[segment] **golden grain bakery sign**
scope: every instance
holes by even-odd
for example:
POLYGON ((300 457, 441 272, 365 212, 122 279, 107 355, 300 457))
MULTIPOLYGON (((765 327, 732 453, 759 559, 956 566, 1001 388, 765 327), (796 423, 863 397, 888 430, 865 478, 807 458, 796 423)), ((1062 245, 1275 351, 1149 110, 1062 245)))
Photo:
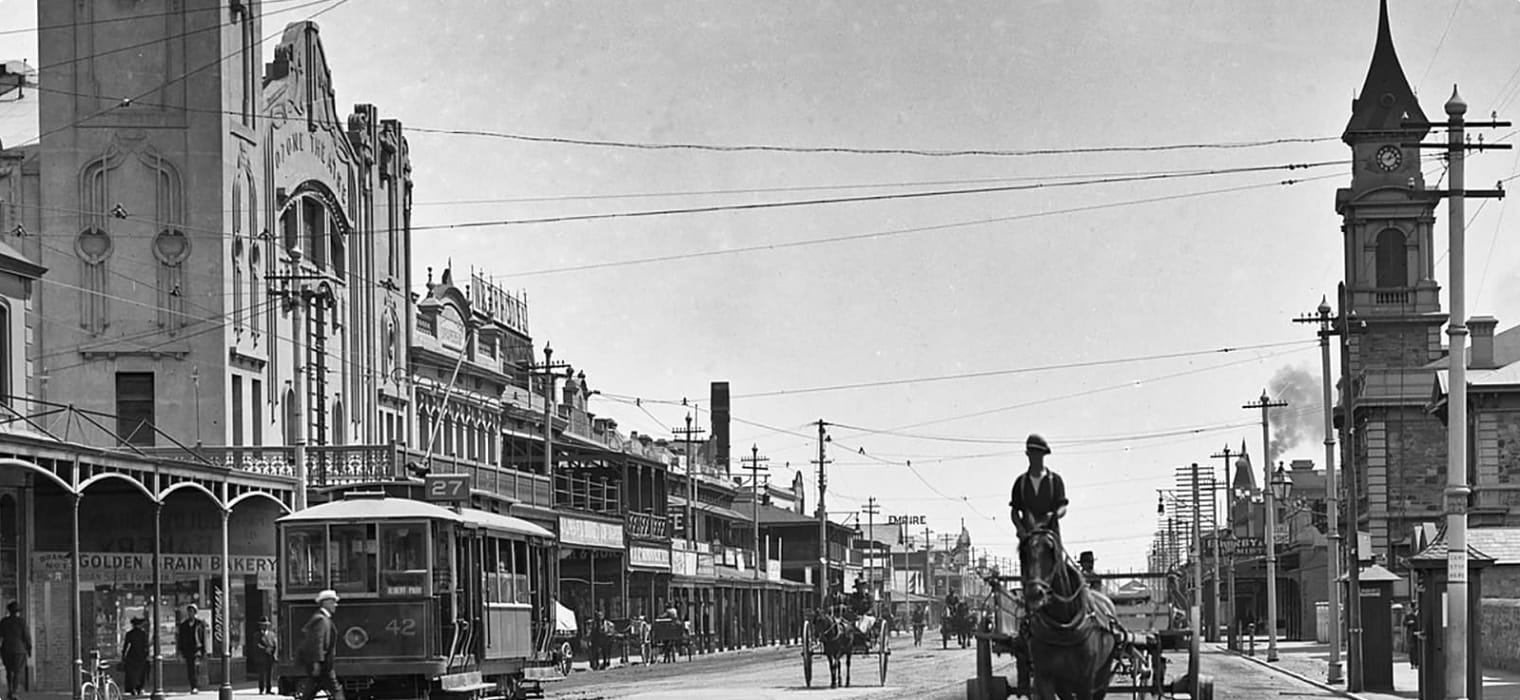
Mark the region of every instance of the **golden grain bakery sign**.
MULTIPOLYGON (((81 552, 79 562, 81 580, 96 582, 123 582, 146 583, 153 581, 153 556, 149 553, 115 552, 81 552)), ((205 554, 164 554, 160 555, 160 571, 163 578, 168 580, 204 576, 220 576, 222 569, 221 555, 205 554)), ((273 556, 230 556, 227 561, 230 576, 238 577, 252 575, 258 577, 260 586, 274 585, 276 560, 273 556)), ((46 579, 63 580, 70 576, 70 555, 66 552, 35 552, 32 557, 33 573, 46 579)))

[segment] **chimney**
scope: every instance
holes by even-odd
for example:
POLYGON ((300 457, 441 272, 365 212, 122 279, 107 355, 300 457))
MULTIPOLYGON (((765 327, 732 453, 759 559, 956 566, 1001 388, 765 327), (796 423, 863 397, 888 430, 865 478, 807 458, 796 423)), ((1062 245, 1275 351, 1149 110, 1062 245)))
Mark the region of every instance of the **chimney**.
POLYGON ((1494 332, 1498 323, 1496 318, 1489 316, 1478 316, 1468 320, 1467 324, 1470 332, 1471 344, 1468 366, 1473 369, 1492 369, 1497 368, 1494 352, 1494 332))

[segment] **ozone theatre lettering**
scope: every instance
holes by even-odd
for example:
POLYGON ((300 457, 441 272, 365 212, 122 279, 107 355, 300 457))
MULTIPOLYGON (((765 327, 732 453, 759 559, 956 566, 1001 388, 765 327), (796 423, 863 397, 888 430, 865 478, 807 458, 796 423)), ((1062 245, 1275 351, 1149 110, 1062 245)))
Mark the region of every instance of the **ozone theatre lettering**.
POLYGON ((348 210, 349 168, 338 148, 330 140, 323 138, 313 138, 310 133, 302 129, 290 129, 289 133, 278 139, 272 151, 273 163, 277 171, 282 171, 280 181, 296 184, 309 179, 326 181, 345 212, 348 210))

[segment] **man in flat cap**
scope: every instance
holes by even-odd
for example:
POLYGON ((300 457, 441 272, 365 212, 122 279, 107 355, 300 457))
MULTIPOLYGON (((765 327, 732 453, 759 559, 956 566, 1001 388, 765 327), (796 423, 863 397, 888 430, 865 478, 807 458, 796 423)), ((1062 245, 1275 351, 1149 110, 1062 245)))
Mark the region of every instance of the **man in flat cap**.
POLYGON ((1026 455, 1029 461, 1028 470, 1016 478, 1012 488, 1010 503, 1010 514, 1021 540, 1036 529, 1045 528, 1060 536, 1059 520, 1066 514, 1068 502, 1064 483, 1059 475, 1045 467, 1045 457, 1052 452, 1044 438, 1037 434, 1030 434, 1026 441, 1026 455))

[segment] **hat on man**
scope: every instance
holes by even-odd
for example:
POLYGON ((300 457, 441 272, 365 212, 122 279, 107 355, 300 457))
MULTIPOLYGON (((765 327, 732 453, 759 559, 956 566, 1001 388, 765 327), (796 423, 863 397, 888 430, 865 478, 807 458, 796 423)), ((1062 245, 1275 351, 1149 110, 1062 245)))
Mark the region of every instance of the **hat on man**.
POLYGON ((339 602, 339 597, 335 590, 329 589, 325 589, 318 593, 314 601, 319 604, 327 600, 331 600, 335 602, 339 602))
POLYGON ((187 611, 194 612, 198 611, 198 607, 193 603, 186 605, 187 611))
POLYGON ((11 613, 17 613, 21 610, 19 603, 15 601, 13 601, 7 604, 7 611, 11 613))
POLYGON ((139 626, 145 623, 145 619, 141 617, 135 617, 131 619, 131 624, 135 626, 139 626))
POLYGON ((1039 452, 1045 454, 1050 454, 1051 450, 1044 438, 1038 434, 1030 434, 1026 441, 1026 452, 1039 452))
POLYGON ((270 624, 269 616, 265 615, 260 617, 259 621, 258 621, 260 625, 265 625, 270 624))

